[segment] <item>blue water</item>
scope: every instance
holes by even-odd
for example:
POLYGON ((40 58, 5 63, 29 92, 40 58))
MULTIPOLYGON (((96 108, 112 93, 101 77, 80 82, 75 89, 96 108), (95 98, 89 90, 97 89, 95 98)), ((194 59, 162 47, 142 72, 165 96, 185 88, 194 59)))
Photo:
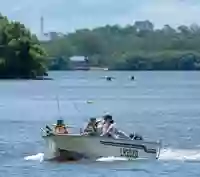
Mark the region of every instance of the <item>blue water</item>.
POLYGON ((159 176, 196 177, 200 175, 199 164, 200 166, 200 141, 199 137, 200 131, 200 72, 110 72, 106 71, 102 72, 83 72, 51 72, 50 76, 56 80, 50 81, 0 81, 0 158, 1 162, 0 169, 0 177, 9 177, 13 176, 20 177, 53 177, 57 176, 96 177, 117 177, 124 176, 129 177, 138 176, 143 177, 150 176, 155 177, 159 176), (100 116, 106 112, 111 113, 119 126, 124 130, 129 132, 136 131, 143 135, 146 139, 156 140, 161 139, 164 145, 159 161, 123 161, 114 157, 105 157, 94 162, 61 163, 42 161, 44 149, 44 144, 40 135, 40 128, 48 123, 53 124, 59 114, 57 107, 56 96, 58 96, 60 101, 60 115, 65 118, 65 122, 79 127, 83 125, 89 117, 96 116, 100 116), (117 78, 110 82, 102 78, 107 75, 117 78), (129 78, 132 74, 136 77, 135 81, 130 81, 129 78))

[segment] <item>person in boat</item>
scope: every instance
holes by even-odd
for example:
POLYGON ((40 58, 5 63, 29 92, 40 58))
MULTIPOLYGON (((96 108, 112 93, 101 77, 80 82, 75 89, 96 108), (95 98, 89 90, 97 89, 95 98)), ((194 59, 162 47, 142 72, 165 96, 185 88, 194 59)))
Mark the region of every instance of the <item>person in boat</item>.
POLYGON ((100 136, 101 134, 106 132, 109 126, 109 122, 112 120, 112 116, 108 114, 107 114, 103 116, 103 118, 97 121, 97 131, 99 134, 100 136))
POLYGON ((101 135, 99 136, 107 136, 108 134, 108 137, 110 133, 109 132, 109 131, 114 130, 114 120, 113 120, 111 115, 108 114, 104 116, 104 122, 102 128, 101 135), (113 126, 113 130, 112 128, 113 126))
POLYGON ((114 120, 110 120, 108 124, 108 128, 107 128, 106 132, 105 132, 100 136, 106 136, 111 137, 117 139, 130 139, 130 137, 122 131, 118 130, 116 127, 116 122, 115 124, 114 120))
POLYGON ((55 126, 55 133, 64 134, 68 134, 69 133, 67 129, 67 127, 64 122, 63 120, 57 120, 57 124, 55 126))
POLYGON ((84 134, 90 135, 94 135, 97 134, 97 125, 96 118, 90 118, 90 120, 85 129, 84 130, 84 134))
POLYGON ((107 114, 103 116, 104 117, 97 120, 96 118, 91 118, 89 122, 84 130, 83 134, 88 134, 99 135, 99 136, 108 129, 109 125, 109 121, 112 120, 112 116, 108 114, 107 114))
POLYGON ((107 122, 105 124, 105 128, 101 135, 102 136, 106 136, 116 138, 116 132, 117 130, 115 126, 114 120, 107 120, 107 122))

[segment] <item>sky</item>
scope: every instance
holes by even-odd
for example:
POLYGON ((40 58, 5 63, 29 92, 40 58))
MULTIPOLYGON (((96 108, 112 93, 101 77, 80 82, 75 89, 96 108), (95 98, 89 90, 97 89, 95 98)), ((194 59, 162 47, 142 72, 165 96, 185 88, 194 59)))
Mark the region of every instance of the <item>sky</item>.
POLYGON ((5 0, 0 0, 0 12, 4 15, 8 16, 9 19, 19 21, 25 24, 33 32, 37 34, 40 32, 40 17, 44 16, 44 28, 45 32, 54 31, 65 32, 63 33, 74 31, 75 29, 86 28, 92 28, 109 24, 118 24, 123 26, 129 24, 134 24, 135 21, 140 20, 149 20, 154 23, 156 28, 161 28, 163 25, 168 24, 174 27, 183 24, 188 25, 194 23, 200 24, 200 0, 5 0))

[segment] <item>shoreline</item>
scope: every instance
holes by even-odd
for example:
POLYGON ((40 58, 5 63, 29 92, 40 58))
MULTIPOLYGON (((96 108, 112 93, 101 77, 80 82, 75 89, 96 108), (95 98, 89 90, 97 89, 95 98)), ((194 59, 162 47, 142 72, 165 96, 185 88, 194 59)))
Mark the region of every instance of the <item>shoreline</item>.
POLYGON ((74 71, 72 72, 82 71, 86 72, 91 71, 95 71, 93 72, 99 71, 103 71, 107 72, 111 71, 126 72, 153 72, 151 71, 155 72, 159 71, 157 72, 175 72, 173 71, 180 72, 192 72, 196 71, 194 72, 199 72, 200 70, 117 70, 111 69, 109 70, 49 70, 49 72, 70 72, 74 71))
MULTIPOLYGON (((100 72, 98 71, 107 72, 164 72, 168 73, 173 72, 199 72, 200 70, 49 70, 49 72, 100 72)), ((34 78, 24 77, 1 77, 0 75, 0 80, 45 80, 43 81, 48 80, 54 80, 54 79, 50 77, 46 77, 40 76, 34 78)))
POLYGON ((40 77, 32 78, 18 77, 0 77, 0 80, 53 80, 53 78, 47 77, 40 77))

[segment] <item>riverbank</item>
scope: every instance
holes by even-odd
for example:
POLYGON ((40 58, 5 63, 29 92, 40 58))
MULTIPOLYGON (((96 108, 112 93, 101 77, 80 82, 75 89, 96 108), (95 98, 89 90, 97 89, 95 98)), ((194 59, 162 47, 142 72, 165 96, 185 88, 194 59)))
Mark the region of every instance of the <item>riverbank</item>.
POLYGON ((53 80, 53 78, 40 76, 32 78, 30 77, 17 77, 11 76, 13 77, 9 76, 6 77, 5 75, 4 77, 0 76, 0 80, 53 80))

